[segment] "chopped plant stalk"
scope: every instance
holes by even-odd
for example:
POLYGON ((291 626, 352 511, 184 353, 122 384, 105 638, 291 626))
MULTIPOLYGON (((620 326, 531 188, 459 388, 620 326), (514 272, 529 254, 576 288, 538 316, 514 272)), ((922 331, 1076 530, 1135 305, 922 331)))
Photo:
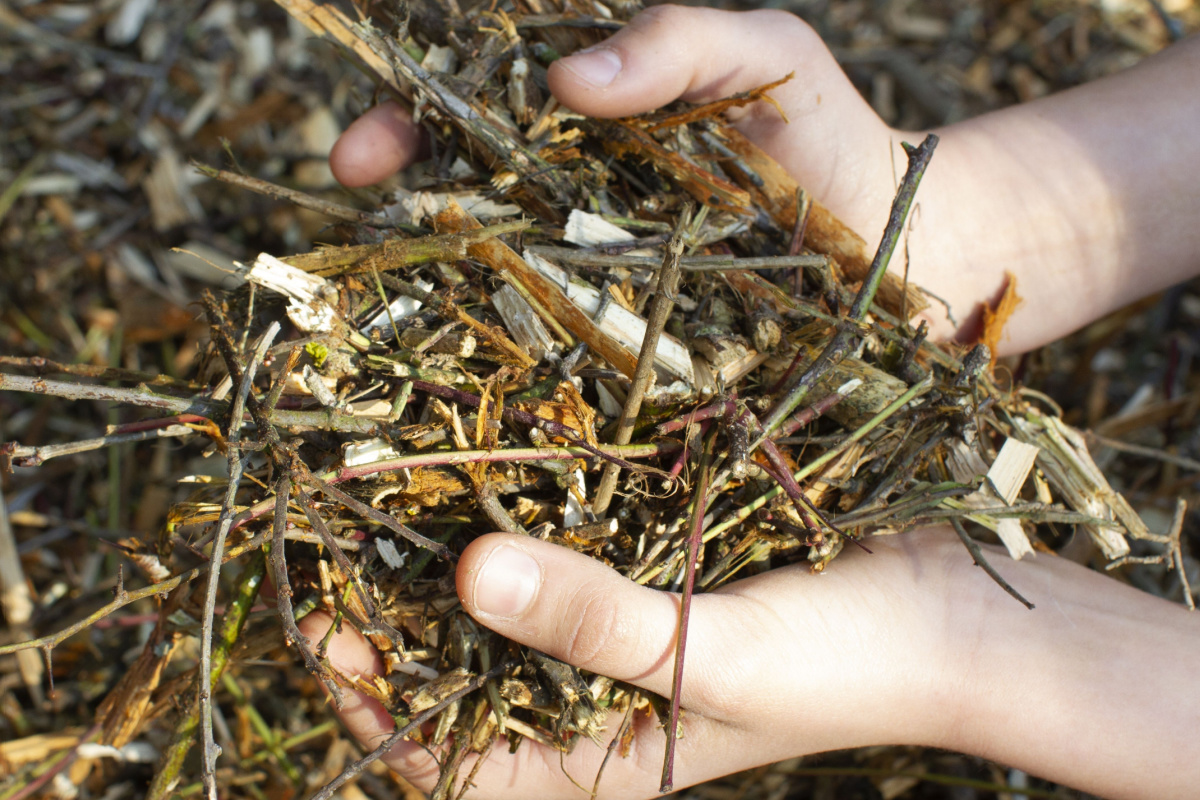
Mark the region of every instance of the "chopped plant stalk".
MULTIPOLYGON (((646 331, 638 357, 637 365, 617 427, 613 442, 617 445, 629 444, 646 391, 655 378, 654 363, 659 340, 674 306, 679 285, 680 259, 684 246, 683 233, 692 220, 692 208, 688 205, 677 221, 675 231, 666 249, 647 323, 646 331)), ((592 503, 593 512, 602 518, 607 510, 617 483, 620 467, 610 462, 604 472, 592 503)))

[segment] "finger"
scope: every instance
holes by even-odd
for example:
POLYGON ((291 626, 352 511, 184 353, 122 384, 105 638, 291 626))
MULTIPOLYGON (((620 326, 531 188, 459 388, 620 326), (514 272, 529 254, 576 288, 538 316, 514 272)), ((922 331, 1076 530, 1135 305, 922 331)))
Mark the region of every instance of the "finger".
MULTIPOLYGON (((462 553, 457 570, 457 588, 465 609, 483 624, 507 637, 584 669, 629 682, 665 697, 671 694, 679 605, 678 595, 639 586, 593 558, 533 538, 493 533, 475 541, 462 553)), ((718 595, 706 595, 693 598, 682 704, 691 711, 720 720, 730 720, 744 714, 753 669, 753 634, 731 625, 744 610, 740 598, 718 595)))
POLYGON ((410 114, 394 102, 386 102, 371 109, 352 123, 336 142, 329 156, 330 168, 338 181, 348 187, 367 186, 381 181, 419 158, 426 146, 422 132, 412 123, 410 114))
MULTIPOLYGON (((459 771, 460 776, 476 775, 470 796, 482 800, 492 798, 537 797, 543 800, 577 800, 580 792, 573 781, 591 787, 605 758, 606 748, 583 742, 565 761, 559 752, 527 741, 514 753, 508 753, 506 741, 500 740, 476 771, 476 755, 469 756, 459 771)), ((690 785, 758 762, 734 753, 735 733, 727 727, 694 715, 684 718, 686 735, 679 743, 677 786, 690 785)), ((653 796, 658 785, 664 742, 662 727, 654 718, 639 713, 631 720, 636 732, 631 753, 626 757, 613 757, 604 768, 601 796, 653 796)), ((383 662, 375 648, 349 624, 330 639, 328 650, 329 664, 346 677, 356 676, 365 682, 385 673, 383 662)), ((395 730, 394 720, 375 699, 347 688, 343 707, 337 712, 345 727, 370 751, 395 730)), ((420 789, 429 792, 438 780, 439 765, 430 751, 406 740, 393 747, 381 760, 420 789)), ((313 612, 299 623, 302 632, 314 642, 324 639, 333 620, 323 612, 313 612)), ((610 718, 607 723, 608 735, 615 736, 621 726, 620 719, 610 718)))
POLYGON ((781 79, 791 71, 800 71, 796 79, 771 93, 799 112, 805 102, 818 103, 817 86, 833 78, 845 84, 844 75, 815 32, 795 15, 771 10, 736 13, 709 9, 662 5, 645 10, 633 18, 624 29, 598 45, 555 62, 549 69, 549 85, 557 98, 572 109, 591 116, 614 117, 650 111, 679 98, 696 103, 710 101, 781 79))
POLYGON ((549 87, 561 103, 585 115, 610 118, 646 112, 678 99, 703 103, 759 87, 795 72, 793 79, 769 92, 787 116, 786 122, 775 106, 761 101, 726 113, 740 131, 773 157, 823 204, 871 242, 886 220, 892 196, 893 134, 852 85, 816 32, 793 14, 771 10, 734 12, 664 5, 652 7, 634 17, 626 27, 600 45, 554 62, 548 72, 549 87))
MULTIPOLYGON (((379 702, 365 694, 345 687, 343 706, 336 711, 343 724, 369 752, 395 731, 395 722, 379 702)), ((347 678, 357 677, 369 683, 375 675, 386 675, 382 659, 371 643, 349 624, 343 624, 340 632, 334 634, 329 643, 328 656, 330 666, 347 678)), ((429 752, 415 743, 405 740, 392 747, 382 759, 388 766, 413 782, 431 788, 438 774, 438 764, 429 752)), ((334 620, 323 612, 313 612, 299 622, 299 628, 314 644, 324 639, 334 620)))

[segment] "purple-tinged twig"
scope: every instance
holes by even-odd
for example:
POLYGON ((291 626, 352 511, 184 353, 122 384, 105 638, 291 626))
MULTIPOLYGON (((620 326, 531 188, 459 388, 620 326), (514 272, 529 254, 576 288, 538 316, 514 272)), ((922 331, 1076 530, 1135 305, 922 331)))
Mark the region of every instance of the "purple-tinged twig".
POLYGON ((682 692, 683 674, 688 627, 695 580, 696 567, 702 542, 705 515, 711 483, 713 441, 715 433, 706 439, 699 469, 700 475, 691 513, 687 558, 681 598, 677 647, 673 672, 671 703, 667 732, 667 742, 660 788, 660 793, 670 791, 673 784, 674 761, 682 692))
POLYGON ((656 427, 656 432, 662 436, 682 430, 697 422, 722 416, 728 413, 732 405, 729 400, 723 400, 691 412, 679 418, 660 424, 656 427))
POLYGON ((836 391, 822 398, 798 412, 783 422, 770 438, 777 439, 789 436, 796 431, 812 422, 830 410, 847 397, 863 383, 860 379, 853 379, 845 384, 836 391))
MULTIPOLYGON (((679 477, 690 453, 686 439, 669 472, 670 476, 674 479, 679 477)), ((700 427, 699 436, 702 438, 706 436, 711 426, 711 421, 705 420, 700 423, 700 427)))
MULTIPOLYGON (((666 472, 649 467, 636 465, 590 444, 584 439, 582 433, 564 425, 506 405, 502 410, 502 418, 512 422, 540 429, 548 435, 565 439, 592 455, 631 471, 643 473, 648 472, 666 477, 666 472)), ((414 379, 412 383, 415 389, 467 406, 478 408, 481 402, 480 397, 451 387, 414 379)))

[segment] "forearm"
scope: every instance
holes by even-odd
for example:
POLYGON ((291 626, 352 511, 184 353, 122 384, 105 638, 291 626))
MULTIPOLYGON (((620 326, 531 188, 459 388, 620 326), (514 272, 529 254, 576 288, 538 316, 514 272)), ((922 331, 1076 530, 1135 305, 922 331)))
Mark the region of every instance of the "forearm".
POLYGON ((1189 797, 1200 783, 1200 693, 1196 686, 1196 666, 1200 661, 1200 619, 1192 612, 1050 555, 1015 563, 999 553, 991 559, 1009 581, 1038 606, 1031 612, 1000 591, 964 554, 947 587, 952 605, 950 656, 945 667, 960 679, 939 701, 945 719, 951 719, 925 743, 975 754, 1015 766, 1036 775, 1109 798, 1189 797))
MULTIPOLYGON (((1049 342, 1112 310, 1200 272, 1200 166, 1200 99, 1194 83, 1200 72, 1200 37, 1193 37, 1125 72, 1063 93, 947 127, 918 198, 921 208, 910 239, 911 278, 948 300, 961 328, 980 301, 996 298, 1004 285, 1006 271, 1012 271, 1023 301, 1007 324, 1003 352, 1020 352, 1049 342)), ((936 319, 933 333, 947 338, 956 332, 945 319, 936 319)))

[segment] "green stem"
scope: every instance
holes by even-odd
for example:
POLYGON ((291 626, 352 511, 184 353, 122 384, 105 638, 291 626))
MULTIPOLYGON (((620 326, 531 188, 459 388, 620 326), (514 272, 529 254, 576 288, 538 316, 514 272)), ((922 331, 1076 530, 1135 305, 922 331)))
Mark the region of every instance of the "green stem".
POLYGON ((756 449, 803 402, 814 387, 851 349, 859 334, 859 326, 867 313, 897 245, 905 222, 911 209, 916 191, 938 142, 938 137, 930 133, 918 147, 904 146, 909 158, 908 168, 892 206, 887 225, 871 266, 848 315, 848 322, 842 324, 837 333, 814 362, 763 422, 763 433, 750 450, 756 449))

